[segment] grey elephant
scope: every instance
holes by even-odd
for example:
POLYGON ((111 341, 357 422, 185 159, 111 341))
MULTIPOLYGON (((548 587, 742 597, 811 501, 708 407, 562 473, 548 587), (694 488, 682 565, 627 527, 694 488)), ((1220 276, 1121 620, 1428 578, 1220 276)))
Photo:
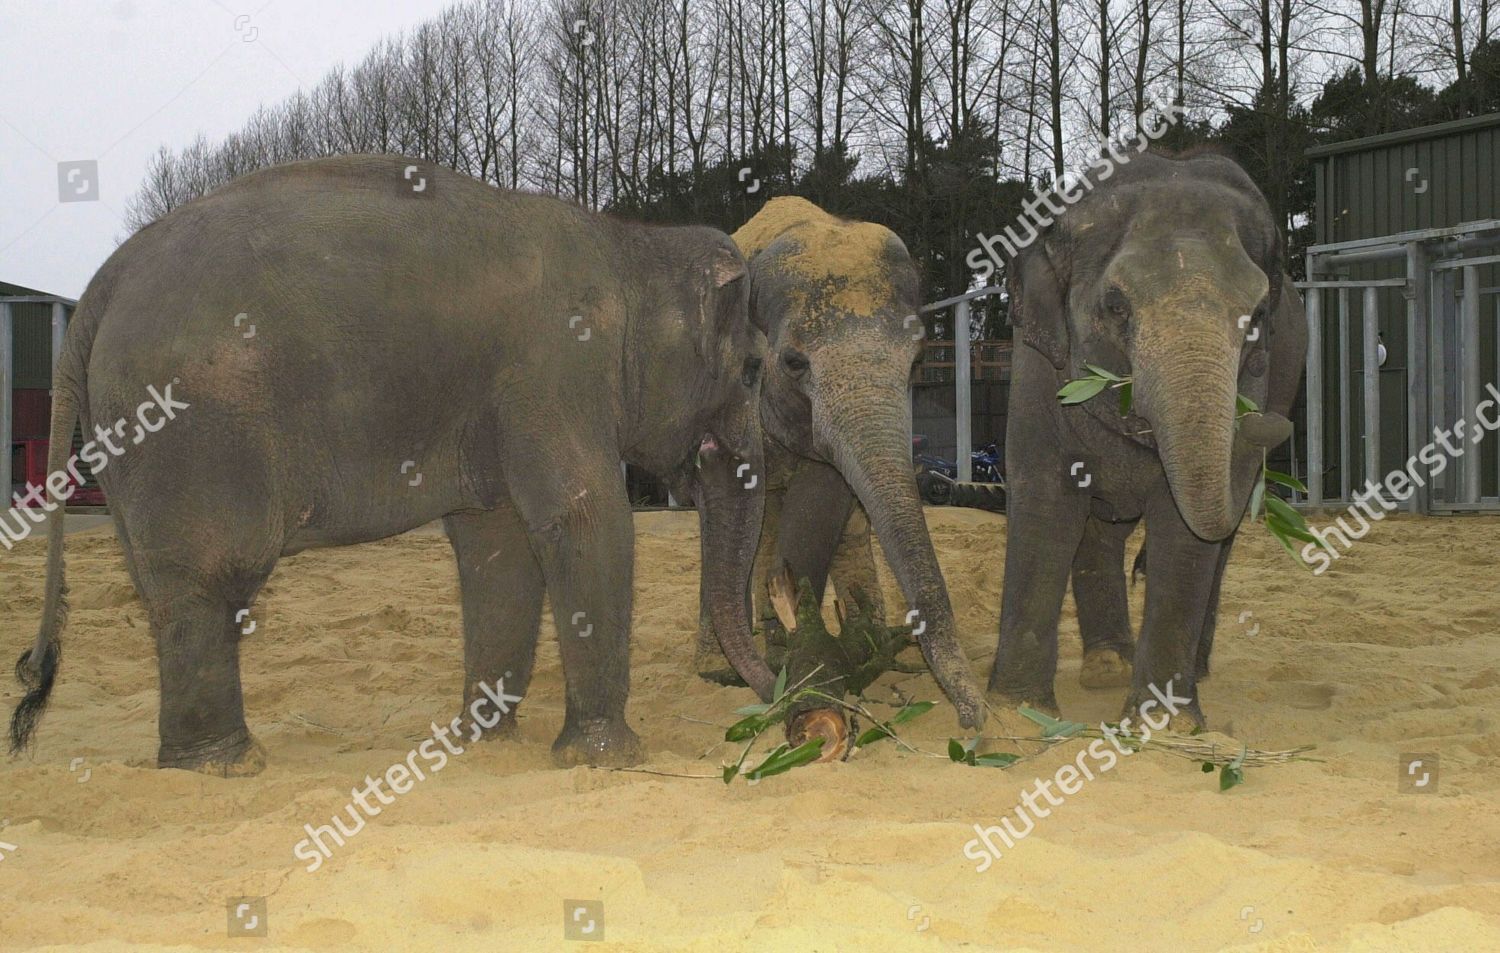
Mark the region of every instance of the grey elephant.
MULTIPOLYGON (((1126 578, 1123 566, 1126 543, 1136 527, 1136 521, 1107 522, 1091 516, 1073 562, 1072 587, 1084 651, 1079 683, 1088 688, 1116 687, 1130 684, 1134 646, 1131 629, 1126 578)), ((1307 334, 1304 305, 1288 274, 1283 276, 1281 303, 1270 322, 1270 337, 1292 353, 1305 353, 1307 334)), ((1210 591, 1196 655, 1195 678, 1200 681, 1208 677, 1223 577, 1236 532, 1226 538, 1210 591)), ((1268 373, 1266 410, 1271 424, 1290 414, 1302 381, 1302 366, 1290 360, 1274 365, 1268 373)), ((1145 574, 1149 551, 1144 541, 1134 560, 1129 575, 1134 580, 1145 574)))
MULTIPOLYGON (((557 620, 566 680, 566 715, 553 753, 560 762, 626 763, 640 758, 640 742, 625 722, 633 549, 632 514, 621 471, 622 459, 665 474, 693 465, 704 502, 708 589, 726 654, 746 666, 755 658, 744 600, 764 498, 743 476, 762 467, 757 396, 765 336, 749 323, 746 263, 726 234, 707 228, 654 228, 615 221, 557 199, 498 190, 465 176, 398 156, 350 156, 295 163, 254 173, 173 211, 123 244, 92 279, 68 331, 56 376, 49 468, 62 469, 75 419, 90 433, 131 416, 152 387, 164 388, 181 409, 98 471, 131 576, 149 615, 160 671, 159 765, 231 775, 256 772, 265 756, 244 722, 239 665, 240 624, 279 558, 304 550, 381 539, 442 517, 459 564, 465 649, 465 710, 493 726, 496 713, 479 714, 488 690, 523 696, 531 674, 544 592, 557 620)), ((44 617, 35 646, 17 665, 28 691, 11 722, 13 746, 26 746, 56 676, 64 600, 61 519, 51 523, 44 617)))
POLYGON ((1294 292, 1285 278, 1283 242, 1263 197, 1243 170, 1226 158, 1207 154, 1178 158, 1147 154, 1135 157, 1058 216, 1007 270, 1017 337, 1007 434, 1009 473, 1008 539, 999 641, 987 693, 996 704, 1028 703, 1054 712, 1058 613, 1072 571, 1088 648, 1130 651, 1122 565, 1129 524, 1144 518, 1148 531, 1146 607, 1133 657, 1127 712, 1169 690, 1178 700, 1175 727, 1204 725, 1195 682, 1206 666, 1217 594, 1231 542, 1259 476, 1264 449, 1284 441, 1307 342, 1294 292), (1067 381, 1085 376, 1087 363, 1132 379, 1133 403, 1123 416, 1113 391, 1077 405, 1062 405, 1057 394, 1067 381), (1238 394, 1249 398, 1264 412, 1239 414, 1238 394))
MULTIPOLYGON (((902 241, 882 225, 840 220, 801 198, 774 198, 733 236, 750 263, 753 320, 765 327, 770 342, 761 399, 768 481, 767 517, 756 584, 763 588, 767 572, 787 566, 796 579, 808 578, 820 600, 833 563, 836 585, 857 586, 878 596, 868 531, 872 527, 910 610, 907 616, 927 662, 964 726, 978 728, 985 718, 984 704, 957 639, 953 612, 927 528, 911 464, 909 384, 922 350, 917 271, 902 241), (867 528, 857 506, 869 515, 867 528)), ((699 629, 698 670, 707 674, 718 662, 713 633, 716 617, 699 629)), ((763 698, 769 694, 768 669, 748 673, 735 666, 763 698)), ((702 602, 711 606, 713 593, 706 585, 702 602)))

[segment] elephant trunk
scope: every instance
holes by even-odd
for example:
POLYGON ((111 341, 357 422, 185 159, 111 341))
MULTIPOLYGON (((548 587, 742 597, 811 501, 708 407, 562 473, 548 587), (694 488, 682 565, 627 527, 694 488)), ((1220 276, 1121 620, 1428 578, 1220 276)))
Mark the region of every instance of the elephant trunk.
POLYGON ((953 612, 928 531, 911 464, 909 403, 903 380, 901 387, 888 387, 872 384, 846 390, 824 401, 815 401, 815 433, 827 447, 828 455, 865 508, 882 550, 912 611, 906 617, 936 679, 958 711, 959 720, 965 727, 978 728, 984 722, 984 705, 966 658, 958 643, 953 612))
POLYGON ((741 453, 730 452, 712 438, 705 439, 699 453, 698 496, 701 519, 704 598, 724 657, 763 701, 770 701, 776 678, 754 647, 750 597, 750 582, 762 524, 765 476, 757 422, 754 440, 737 441, 741 453))
POLYGON ((1150 423, 1173 499, 1190 530, 1209 542, 1224 539, 1236 529, 1244 503, 1237 504, 1231 475, 1234 446, 1237 391, 1236 356, 1228 340, 1190 348, 1178 343, 1170 353, 1157 355, 1155 360, 1138 360, 1135 387, 1138 412, 1150 423))

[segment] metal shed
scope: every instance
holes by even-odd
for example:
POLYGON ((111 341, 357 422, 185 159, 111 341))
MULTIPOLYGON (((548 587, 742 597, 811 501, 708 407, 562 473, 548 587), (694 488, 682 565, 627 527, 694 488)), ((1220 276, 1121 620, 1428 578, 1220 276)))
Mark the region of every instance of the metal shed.
POLYGON ((25 480, 28 461, 35 461, 39 451, 45 460, 45 445, 50 423, 50 391, 56 354, 60 353, 66 323, 77 301, 0 281, 0 448, 0 487, 4 487, 9 507, 16 477, 25 480))
MULTIPOLYGON (((1500 113, 1317 147, 1306 153, 1314 161, 1316 242, 1307 252, 1306 300, 1310 332, 1303 455, 1307 464, 1308 504, 1346 503, 1369 480, 1379 482, 1435 441, 1434 431, 1465 419, 1472 435, 1475 409, 1500 368, 1500 189, 1500 113)), ((1426 514, 1500 509, 1500 432, 1476 439, 1439 468, 1418 464, 1428 478, 1403 507, 1426 514)))

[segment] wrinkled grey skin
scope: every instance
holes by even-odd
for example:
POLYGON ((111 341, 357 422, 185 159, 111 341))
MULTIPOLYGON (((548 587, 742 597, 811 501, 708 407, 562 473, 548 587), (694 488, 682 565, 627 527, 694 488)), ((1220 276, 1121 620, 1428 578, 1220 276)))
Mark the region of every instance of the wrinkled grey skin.
MULTIPOLYGON (((837 525, 839 506, 849 494, 846 482, 830 506, 822 493, 808 492, 818 481, 797 477, 802 465, 820 467, 824 464, 788 456, 777 446, 768 450, 775 462, 768 462, 768 483, 762 527, 751 582, 752 616, 755 625, 773 639, 780 637, 781 624, 768 597, 773 578, 782 567, 781 536, 783 524, 798 541, 786 547, 814 577, 821 571, 834 589, 836 599, 846 606, 854 606, 856 589, 872 621, 885 625, 886 607, 875 562, 870 524, 862 506, 855 499, 842 528, 837 525), (831 540, 836 543, 831 557, 825 549, 831 540), (793 484, 799 488, 796 494, 786 492, 793 484)), ((724 669, 725 660, 714 631, 710 601, 706 589, 700 586, 700 614, 695 667, 702 678, 723 684, 743 684, 743 680, 734 669, 724 669)), ((691 488, 679 490, 684 499, 691 495, 691 488)))
MULTIPOLYGON (((1090 517, 1072 566, 1072 586, 1085 653, 1079 682, 1090 689, 1129 685, 1134 651, 1125 573, 1123 567, 1126 542, 1136 527, 1136 521, 1109 523, 1090 517)), ((1275 348, 1291 353, 1305 352, 1307 331, 1303 301, 1288 276, 1284 276, 1281 303, 1272 319, 1270 331, 1275 348)), ((1224 543, 1213 582, 1197 650, 1195 671, 1198 681, 1208 677, 1223 576, 1233 541, 1233 534, 1224 543)), ((1290 415, 1303 375, 1302 363, 1288 360, 1271 364, 1265 409, 1284 417, 1290 415)), ((1149 549, 1143 542, 1130 575, 1144 574, 1149 549)))
MULTIPOLYGON (((1009 535, 999 645, 988 688, 992 701, 1009 706, 1024 702, 1055 712, 1057 625, 1063 594, 1086 532, 1110 535, 1088 524, 1146 520, 1150 539, 1145 610, 1125 711, 1154 698, 1149 685, 1191 699, 1172 722, 1179 728, 1205 723, 1195 688, 1200 644, 1231 537, 1247 505, 1265 448, 1286 440, 1291 425, 1278 413, 1252 415, 1236 423, 1237 392, 1267 408, 1272 367, 1279 374, 1302 364, 1306 338, 1270 326, 1286 295, 1281 239, 1261 194, 1237 165, 1217 155, 1178 159, 1142 154, 1072 206, 1008 269, 1018 337, 1007 434, 1009 535), (1056 395, 1066 381, 1084 376, 1086 362, 1135 378, 1132 414, 1121 418, 1113 391, 1077 406, 1063 406, 1056 395)), ((1123 569, 1113 549, 1094 575, 1114 586, 1123 569)))
MULTIPOLYGON (((751 257, 752 311, 767 331, 769 343, 761 401, 769 483, 767 511, 781 514, 762 549, 774 547, 771 569, 787 565, 796 579, 808 578, 820 599, 857 499, 862 506, 908 605, 919 614, 913 623, 924 656, 965 727, 978 728, 984 721, 983 701, 958 642, 952 608, 931 542, 911 466, 909 385, 913 366, 921 354, 918 277, 905 246, 893 234, 879 251, 883 291, 868 313, 853 313, 837 304, 844 277, 835 273, 815 281, 787 264, 806 250, 797 230, 790 230, 751 257)), ((858 564, 857 549, 869 550, 868 534, 855 527, 842 563, 858 564)), ((698 670, 713 669, 712 637, 704 629, 699 638, 698 670)), ((771 687, 740 673, 766 699, 771 687)), ((850 583, 864 574, 848 571, 850 583)))
MULTIPOLYGON (((762 469, 756 379, 765 339, 749 322, 744 259, 726 235, 708 228, 652 228, 611 220, 553 198, 501 191, 459 174, 424 166, 425 189, 415 194, 403 171, 417 160, 356 156, 301 162, 255 173, 170 213, 123 244, 92 280, 69 330, 58 373, 52 447, 63 447, 76 414, 87 429, 132 415, 153 384, 191 405, 100 474, 132 578, 149 613, 160 668, 160 766, 253 774, 265 757, 244 723, 236 612, 249 607, 279 558, 307 549, 378 540, 443 517, 458 561, 463 603, 466 714, 481 682, 522 696, 531 675, 544 592, 557 620, 567 686, 565 723, 553 751, 559 762, 624 763, 640 759, 640 743, 625 721, 634 532, 620 461, 667 474, 691 465, 701 445, 710 592, 729 655, 753 648, 742 597, 753 561, 763 497, 734 478, 738 463, 762 469)), ((53 522, 46 619, 31 659, 52 658, 63 590, 60 520, 53 522)), ((21 673, 51 680, 31 661, 21 673)))

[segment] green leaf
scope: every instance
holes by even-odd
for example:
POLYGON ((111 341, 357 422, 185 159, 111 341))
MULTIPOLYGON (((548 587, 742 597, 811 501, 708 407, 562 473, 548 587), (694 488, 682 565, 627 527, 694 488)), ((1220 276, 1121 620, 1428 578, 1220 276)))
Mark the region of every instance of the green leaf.
POLYGON ((1127 381, 1119 386, 1119 412, 1121 416, 1125 416, 1130 413, 1133 402, 1133 382, 1127 381))
POLYGON ((733 765, 726 765, 723 769, 723 780, 726 785, 731 783, 738 770, 738 764, 733 765))
POLYGON ((889 724, 893 725, 906 723, 925 713, 935 707, 935 702, 921 701, 908 704, 898 711, 890 720, 889 724))
POLYGON ((1281 485, 1305 494, 1309 491, 1303 482, 1293 476, 1266 468, 1264 472, 1265 479, 1273 483, 1281 485))
POLYGON ((795 767, 807 764, 817 759, 825 740, 821 738, 815 738, 795 748, 790 748, 784 743, 780 745, 759 765, 746 773, 747 778, 755 780, 785 772, 795 767))
POLYGON ((977 766, 985 766, 1003 768, 1021 759, 1019 755, 1004 753, 991 753, 978 756, 969 762, 977 766))
POLYGON ((965 761, 967 752, 965 747, 959 740, 950 738, 948 746, 948 753, 950 760, 961 763, 965 761))
POLYGON ((1123 382, 1127 378, 1123 378, 1106 369, 1096 365, 1090 364, 1083 365, 1092 375, 1102 378, 1111 382, 1123 382))
POLYGON ((1250 509, 1250 518, 1252 522, 1257 521, 1260 516, 1266 491, 1266 484, 1264 480, 1257 481, 1253 489, 1249 507, 1250 509))
POLYGON ((787 670, 784 666, 779 673, 774 686, 773 695, 773 702, 780 700, 785 692, 787 677, 787 670))
POLYGON ((1259 408, 1255 401, 1240 393, 1236 398, 1237 415, 1258 412, 1259 408))
POLYGON ((1293 547, 1288 537, 1279 530, 1277 525, 1273 525, 1272 521, 1268 519, 1267 526, 1274 537, 1297 563, 1310 571, 1312 567, 1302 559, 1299 551, 1293 547))
POLYGON ((1308 528, 1305 518, 1281 498, 1275 494, 1266 494, 1265 503, 1269 514, 1277 517, 1287 524, 1305 532, 1308 528))
POLYGON ((740 742, 756 737, 769 726, 771 720, 761 715, 751 715, 729 727, 725 733, 725 741, 732 742, 740 742))
POLYGON ((1244 778, 1242 769, 1233 765, 1223 765, 1220 770, 1219 787, 1221 792, 1227 791, 1244 782, 1244 778))
POLYGON ((1085 724, 1060 720, 1024 705, 1019 708, 1020 714, 1043 727, 1043 738, 1060 737, 1068 737, 1078 733, 1086 728, 1085 724))
POLYGON ((884 725, 879 725, 866 730, 856 738, 855 747, 864 747, 877 741, 890 737, 894 737, 893 733, 884 725))
POLYGON ((754 704, 745 706, 735 709, 734 713, 740 715, 750 715, 763 714, 771 708, 770 704, 754 704))
POLYGON ((1267 514, 1266 524, 1274 533, 1304 542, 1317 543, 1318 539, 1308 531, 1288 524, 1273 512, 1267 514))
POLYGON ((1058 392, 1058 396, 1065 405, 1079 404, 1092 398, 1104 390, 1108 385, 1108 381, 1102 378, 1094 377, 1087 377, 1071 381, 1064 385, 1058 392))
POLYGON ((1205 761, 1201 763, 1201 771, 1204 773, 1213 773, 1215 766, 1212 762, 1205 761))

